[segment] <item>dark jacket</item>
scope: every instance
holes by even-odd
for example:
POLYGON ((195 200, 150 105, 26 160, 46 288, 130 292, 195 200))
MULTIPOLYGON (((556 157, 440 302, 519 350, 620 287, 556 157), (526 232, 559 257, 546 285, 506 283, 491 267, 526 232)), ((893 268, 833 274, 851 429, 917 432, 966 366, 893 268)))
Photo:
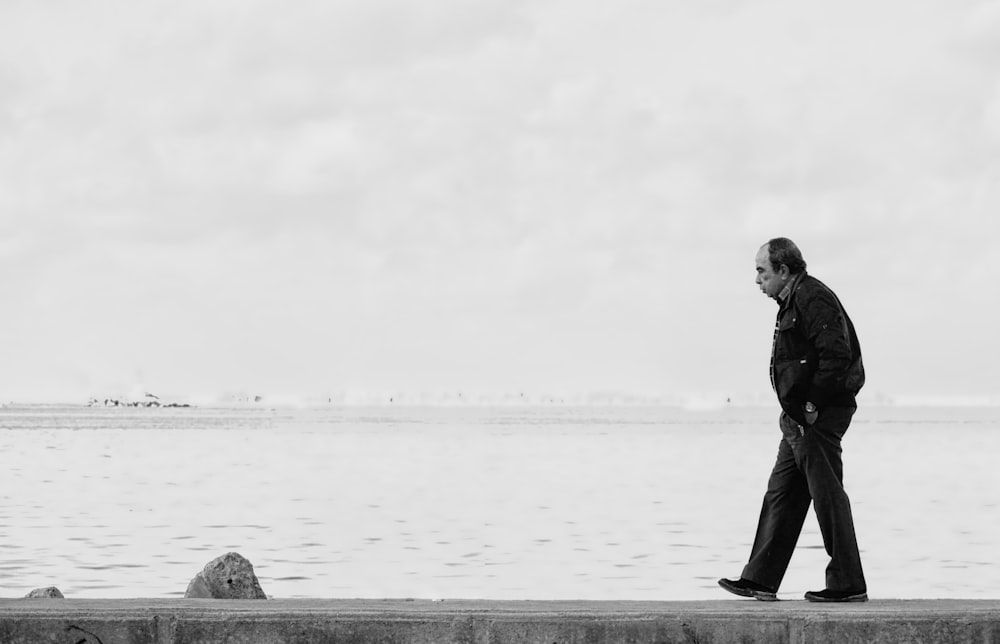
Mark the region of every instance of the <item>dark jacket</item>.
POLYGON ((778 312, 771 361, 771 380, 782 409, 797 422, 805 424, 804 406, 807 401, 815 404, 821 414, 824 407, 839 406, 856 406, 855 396, 864 384, 865 378, 860 347, 853 324, 834 293, 821 282, 806 273, 801 273, 786 301, 781 302, 778 312))

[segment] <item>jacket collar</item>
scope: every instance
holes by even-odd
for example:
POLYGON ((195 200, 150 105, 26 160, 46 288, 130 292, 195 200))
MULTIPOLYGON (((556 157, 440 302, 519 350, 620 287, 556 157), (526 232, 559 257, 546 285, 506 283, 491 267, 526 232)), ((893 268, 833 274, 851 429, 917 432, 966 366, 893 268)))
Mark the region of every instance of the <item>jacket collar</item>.
POLYGON ((791 298, 800 282, 807 275, 804 271, 796 275, 793 278, 779 293, 778 298, 780 308, 784 308, 789 305, 791 298))

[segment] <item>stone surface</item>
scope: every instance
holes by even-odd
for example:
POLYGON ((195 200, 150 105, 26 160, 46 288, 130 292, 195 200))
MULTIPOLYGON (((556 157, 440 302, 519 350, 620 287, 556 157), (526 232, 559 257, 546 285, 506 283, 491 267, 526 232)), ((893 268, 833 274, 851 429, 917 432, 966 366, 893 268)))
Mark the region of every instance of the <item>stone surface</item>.
POLYGON ((48 586, 50 587, 37 588, 28 593, 25 597, 28 598, 53 598, 62 599, 65 597, 58 588, 54 586, 48 586))
POLYGON ((267 599, 254 572, 252 564, 244 557, 238 553, 230 552, 211 561, 191 580, 185 593, 185 598, 238 599, 267 599))
POLYGON ((711 644, 884 644, 938 643, 1000 644, 1000 600, 875 600, 863 604, 843 605, 813 604, 803 601, 758 602, 751 600, 680 602, 574 601, 379 600, 319 599, 313 600, 229 601, 166 599, 68 599, 61 601, 0 599, 0 644, 304 644, 308 642, 423 644, 656 644, 688 643, 711 644))

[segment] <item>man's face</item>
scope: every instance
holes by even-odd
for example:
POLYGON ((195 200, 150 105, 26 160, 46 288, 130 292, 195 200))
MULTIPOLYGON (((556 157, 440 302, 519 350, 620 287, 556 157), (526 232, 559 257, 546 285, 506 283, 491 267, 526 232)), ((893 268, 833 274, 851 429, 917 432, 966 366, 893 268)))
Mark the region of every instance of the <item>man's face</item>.
POLYGON ((776 299, 786 283, 787 277, 787 267, 782 266, 780 271, 774 271, 768 257, 768 250, 766 245, 758 251, 755 259, 756 267, 756 278, 755 282, 759 287, 763 293, 774 299, 776 299))

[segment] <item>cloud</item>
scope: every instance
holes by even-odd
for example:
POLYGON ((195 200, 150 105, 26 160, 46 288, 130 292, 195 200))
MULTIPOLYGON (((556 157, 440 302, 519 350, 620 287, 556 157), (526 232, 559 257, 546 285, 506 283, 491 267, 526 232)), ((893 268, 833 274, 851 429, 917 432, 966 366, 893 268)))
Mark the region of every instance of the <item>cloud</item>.
POLYGON ((0 265, 18 277, 8 296, 21 317, 4 327, 36 349, 58 345, 80 373, 104 374, 143 367, 180 381, 191 365, 171 365, 173 356, 203 362, 204 386, 239 376, 276 386, 380 381, 455 383, 466 379, 499 385, 532 373, 537 383, 666 388, 740 385, 751 368, 721 374, 702 365, 706 346, 719 346, 738 363, 750 362, 753 330, 726 322, 758 309, 749 265, 756 245, 777 234, 796 238, 825 277, 844 288, 862 320, 868 311, 876 365, 894 325, 870 311, 915 311, 943 330, 953 326, 923 290, 954 287, 947 274, 926 270, 926 256, 946 265, 977 265, 958 290, 964 299, 989 286, 997 178, 996 4, 884 3, 707 2, 684 6, 637 0, 602 6, 555 0, 534 3, 446 0, 319 3, 231 2, 129 3, 110 1, 86 4, 7 4, 0 7, 0 265), (75 334, 142 347, 105 361, 67 341, 75 334))

